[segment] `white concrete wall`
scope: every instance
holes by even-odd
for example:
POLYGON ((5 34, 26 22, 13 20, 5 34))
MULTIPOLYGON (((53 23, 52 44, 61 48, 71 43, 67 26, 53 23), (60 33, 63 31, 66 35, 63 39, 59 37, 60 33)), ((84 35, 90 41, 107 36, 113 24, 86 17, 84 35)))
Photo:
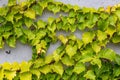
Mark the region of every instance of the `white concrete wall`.
MULTIPOLYGON (((30 60, 32 56, 32 52, 31 47, 27 45, 23 45, 18 42, 17 43, 16 48, 12 49, 14 48, 10 48, 6 45, 5 44, 5 48, 1 50, 0 51, 0 63, 7 62, 11 62, 18 61, 16 62, 26 61, 30 60), (10 49, 11 53, 12 54, 6 54, 6 51, 9 51, 10 49)), ((120 0, 57 0, 55 1, 60 1, 65 3, 68 4, 68 3, 74 5, 79 5, 81 7, 85 6, 86 7, 92 7, 96 8, 101 7, 105 7, 109 5, 111 6, 116 4, 120 3, 120 0)), ((44 12, 43 16, 39 18, 46 20, 44 21, 46 21, 49 16, 53 16, 58 17, 59 15, 60 14, 54 15, 52 13, 48 12, 44 12)), ((107 47, 114 49, 117 53, 120 53, 120 45, 108 44, 107 47)), ((53 51, 53 50, 57 49, 55 48, 61 44, 58 42, 55 44, 51 44, 49 50, 48 48, 48 53, 52 53, 53 51)), ((4 6, 3 5, 7 4, 7 0, 0 0, 0 6, 4 6)), ((76 31, 75 34, 77 37, 81 38, 81 36, 82 32, 78 31, 76 31)), ((56 34, 60 35, 58 34, 63 34, 67 35, 70 33, 59 32, 56 34)))

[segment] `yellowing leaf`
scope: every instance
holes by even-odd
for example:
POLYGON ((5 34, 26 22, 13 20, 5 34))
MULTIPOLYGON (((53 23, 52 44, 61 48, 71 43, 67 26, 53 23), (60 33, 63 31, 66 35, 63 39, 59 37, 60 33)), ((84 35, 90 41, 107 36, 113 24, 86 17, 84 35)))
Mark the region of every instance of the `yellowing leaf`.
POLYGON ((64 35, 59 35, 59 37, 58 37, 60 41, 64 44, 66 44, 68 40, 64 35))
POLYGON ((32 74, 29 72, 23 72, 25 73, 21 73, 20 76, 20 80, 32 80, 32 74))
POLYGON ((10 63, 6 62, 5 61, 2 65, 3 69, 6 70, 10 70, 12 66, 11 65, 10 63))
POLYGON ((17 1, 18 0, 8 0, 8 6, 11 6, 16 5, 17 1))
POLYGON ((72 46, 71 45, 67 45, 65 49, 66 52, 71 59, 73 55, 74 56, 77 52, 77 46, 76 45, 72 46))
POLYGON ((92 70, 88 70, 86 74, 83 76, 87 79, 96 80, 96 77, 93 71, 92 70))
POLYGON ((92 32, 85 32, 84 34, 83 32, 82 39, 82 40, 84 43, 85 44, 91 43, 95 36, 96 35, 92 32))
POLYGON ((18 62, 14 62, 13 64, 12 62, 11 69, 14 70, 19 70, 20 68, 20 66, 18 62))
POLYGON ((3 80, 4 76, 4 71, 1 67, 0 72, 0 80, 3 80))
POLYGON ((16 75, 16 71, 4 71, 5 77, 9 80, 13 80, 13 79, 16 75))
POLYGON ((73 72, 77 73, 78 74, 79 74, 84 71, 85 71, 85 64, 80 62, 77 62, 75 66, 74 67, 73 72))
POLYGON ((36 15, 35 16, 35 11, 30 9, 29 9, 25 11, 24 16, 29 17, 27 18, 35 19, 36 15))

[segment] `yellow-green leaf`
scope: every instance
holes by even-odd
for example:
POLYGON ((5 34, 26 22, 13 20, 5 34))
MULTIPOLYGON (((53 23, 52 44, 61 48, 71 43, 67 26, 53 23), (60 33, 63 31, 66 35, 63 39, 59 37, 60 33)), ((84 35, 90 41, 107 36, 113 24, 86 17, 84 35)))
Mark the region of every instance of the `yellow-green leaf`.
POLYGON ((29 17, 27 18, 35 19, 36 15, 35 16, 35 11, 31 9, 29 9, 25 11, 24 16, 29 17))

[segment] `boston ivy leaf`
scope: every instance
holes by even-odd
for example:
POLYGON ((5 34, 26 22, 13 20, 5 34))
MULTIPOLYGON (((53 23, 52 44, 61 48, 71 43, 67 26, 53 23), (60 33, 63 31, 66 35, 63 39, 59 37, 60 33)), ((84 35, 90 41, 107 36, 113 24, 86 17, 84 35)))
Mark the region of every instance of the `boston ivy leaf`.
POLYGON ((82 46, 83 44, 83 41, 78 39, 77 40, 77 46, 79 50, 82 46))
POLYGON ((0 36, 0 48, 3 48, 4 44, 4 42, 2 36, 0 36))
POLYGON ((109 24, 109 22, 110 21, 101 19, 99 20, 98 21, 97 26, 98 24, 98 29, 102 31, 106 30, 109 24))
POLYGON ((74 67, 73 72, 77 73, 78 74, 83 73, 81 72, 85 71, 85 64, 80 62, 79 63, 78 61, 74 67))
POLYGON ((72 46, 71 45, 67 45, 65 49, 66 52, 71 59, 73 55, 74 56, 77 52, 77 46, 76 45, 72 46))
POLYGON ((114 12, 119 19, 120 21, 120 11, 118 10, 117 10, 114 12))
POLYGON ((8 12, 9 8, 7 7, 0 7, 0 16, 6 16, 8 12))
POLYGON ((65 56, 61 58, 62 63, 66 65, 66 66, 70 66, 74 65, 74 60, 73 59, 69 59, 71 58, 67 55, 63 55, 65 56))
POLYGON ((45 64, 48 64, 52 62, 53 60, 53 55, 47 55, 45 58, 45 64))
POLYGON ((20 65, 21 73, 28 72, 30 69, 31 63, 30 63, 23 61, 20 65))
POLYGON ((99 57, 102 58, 109 59, 111 61, 115 61, 116 55, 116 53, 111 49, 104 49, 99 52, 99 57))
POLYGON ((78 5, 74 5, 73 8, 75 12, 80 9, 78 5))
POLYGON ((4 71, 1 67, 0 72, 0 80, 3 80, 4 76, 4 71))
POLYGON ((38 79, 39 79, 39 78, 41 74, 39 70, 40 69, 31 69, 30 72, 35 75, 36 75, 38 79))
POLYGON ((98 29, 97 34, 98 40, 101 41, 105 40, 107 38, 107 34, 106 33, 99 30, 98 29))
POLYGON ((45 65, 44 60, 41 58, 38 59, 34 61, 34 65, 33 68, 38 68, 45 65))
POLYGON ((57 62, 55 63, 51 66, 51 67, 53 71, 61 75, 62 77, 63 72, 64 72, 62 64, 63 63, 57 62))
POLYGON ((39 68, 40 72, 44 73, 45 75, 50 72, 51 72, 51 70, 50 65, 45 65, 39 68))
POLYGON ((109 15, 108 13, 104 13, 104 12, 100 14, 100 17, 105 20, 106 19, 110 16, 109 15))
POLYGON ((110 25, 115 26, 115 25, 117 21, 117 16, 116 15, 112 15, 108 17, 108 18, 110 25))
POLYGON ((36 13, 36 14, 41 16, 42 15, 43 9, 39 4, 35 4, 37 5, 33 5, 32 8, 36 13))
POLYGON ((48 23, 51 25, 53 23, 55 19, 53 17, 49 17, 48 19, 48 23))
POLYGON ((20 66, 18 62, 13 62, 11 65, 11 70, 13 71, 21 69, 20 68, 20 66))
POLYGON ((6 19, 7 21, 11 21, 13 23, 14 14, 10 13, 8 15, 7 13, 6 19))
POLYGON ((34 39, 35 38, 35 34, 30 30, 26 29, 22 29, 25 34, 28 38, 30 40, 34 39))
POLYGON ((58 37, 60 41, 64 44, 66 44, 68 40, 64 35, 59 35, 59 37, 58 37))
POLYGON ((23 35, 22 29, 20 28, 15 28, 15 33, 17 37, 18 38, 23 35))
POLYGON ((102 64, 100 59, 98 58, 93 58, 93 60, 91 62, 92 65, 96 65, 97 64, 100 69, 102 65, 102 64))
POLYGON ((115 67, 113 70, 114 77, 118 77, 120 74, 120 68, 119 67, 115 67))
POLYGON ((46 24, 47 23, 41 20, 40 19, 37 23, 38 29, 41 28, 45 28, 46 24))
POLYGON ((29 72, 23 72, 25 73, 21 73, 20 76, 20 80, 32 80, 32 74, 29 72))
POLYGON ((54 22, 53 24, 48 26, 48 30, 50 30, 53 34, 55 32, 56 28, 56 24, 54 22))
POLYGON ((17 1, 18 0, 8 0, 8 6, 11 6, 16 5, 17 1))
POLYGON ((92 32, 85 32, 84 34, 83 32, 82 39, 85 45, 86 44, 91 43, 95 36, 96 35, 92 32))
POLYGON ((119 65, 120 65, 120 55, 118 54, 116 54, 115 62, 119 65))
POLYGON ((99 42, 93 42, 92 45, 93 50, 97 53, 101 50, 101 46, 97 43, 99 42))
POLYGON ((37 3, 43 8, 41 9, 43 9, 47 7, 48 6, 48 2, 46 1, 41 1, 37 3))
POLYGON ((64 46, 62 45, 58 47, 53 53, 53 57, 56 62, 58 62, 61 58, 64 53, 63 49, 64 51, 64 46))
POLYGON ((92 70, 88 70, 86 74, 83 76, 87 79, 96 80, 96 77, 93 71, 92 70))
POLYGON ((29 17, 27 18, 35 19, 36 15, 35 16, 35 11, 31 9, 29 9, 25 11, 24 16, 29 17))
POLYGON ((12 37, 11 37, 8 39, 6 41, 9 46, 15 48, 16 42, 16 40, 14 36, 12 37))
POLYGON ((25 17, 24 20, 25 25, 29 28, 30 28, 33 23, 33 20, 27 17, 25 17))
POLYGON ((23 35, 18 38, 18 39, 20 42, 24 44, 27 43, 27 36, 25 35, 23 35))
POLYGON ((115 27, 113 26, 109 26, 105 32, 109 35, 110 35, 111 38, 116 31, 115 27))
POLYGON ((9 80, 13 80, 13 79, 16 75, 16 71, 4 71, 5 77, 6 78, 9 80))
POLYGON ((17 23, 19 19, 20 20, 22 18, 22 14, 15 14, 14 16, 16 20, 17 23))
POLYGON ((7 62, 4 62, 2 65, 2 66, 4 70, 10 70, 11 68, 11 64, 7 62))
POLYGON ((119 43, 120 41, 120 35, 115 34, 112 38, 112 42, 115 43, 119 43))
POLYGON ((60 6, 59 5, 49 4, 47 8, 49 8, 47 9, 51 11, 55 14, 60 11, 60 6))
MULTIPOLYGON (((74 24, 76 19, 74 18, 69 18, 68 16, 67 20, 70 24, 74 24)), ((74 27, 74 26, 73 25, 73 27, 74 27)))
POLYGON ((7 39, 11 36, 9 35, 12 35, 12 32, 4 32, 3 35, 4 38, 7 39))

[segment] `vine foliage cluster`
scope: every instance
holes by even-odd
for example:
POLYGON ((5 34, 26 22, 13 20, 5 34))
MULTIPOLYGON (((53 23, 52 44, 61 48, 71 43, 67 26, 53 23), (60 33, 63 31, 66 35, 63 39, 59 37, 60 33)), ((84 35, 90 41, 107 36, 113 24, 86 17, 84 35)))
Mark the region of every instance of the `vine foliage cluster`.
POLYGON ((32 48, 33 54, 32 58, 29 62, 24 61, 20 63, 17 62, 11 63, 6 62, 0 65, 0 80, 88 80, 86 79, 95 80, 119 80, 120 78, 120 55, 118 54, 113 50, 106 47, 107 44, 111 42, 114 44, 118 44, 120 41, 120 6, 119 4, 111 7, 109 6, 105 9, 101 7, 101 8, 97 9, 91 8, 87 8, 85 7, 81 8, 76 5, 65 4, 60 2, 58 2, 51 0, 29 0, 22 2, 15 0, 9 0, 7 5, 0 8, 0 48, 4 48, 5 43, 11 47, 15 48, 16 44, 16 40, 24 44, 28 44, 33 47, 32 48), (42 15, 45 10, 52 12, 54 15, 60 12, 63 12, 69 14, 66 16, 61 15, 57 18, 51 17, 49 17, 47 21, 43 21, 42 19, 38 19, 36 18, 42 16, 42 15), (51 43, 55 44, 58 40, 62 43, 61 44, 53 53, 46 56, 47 51, 50 46, 51 43), (74 35, 74 33, 77 29, 81 31, 83 31, 82 38, 82 39, 79 38, 74 35), (61 31, 62 30, 66 32, 71 32, 71 34, 67 36, 60 34, 58 37, 56 34, 57 31, 61 31))

